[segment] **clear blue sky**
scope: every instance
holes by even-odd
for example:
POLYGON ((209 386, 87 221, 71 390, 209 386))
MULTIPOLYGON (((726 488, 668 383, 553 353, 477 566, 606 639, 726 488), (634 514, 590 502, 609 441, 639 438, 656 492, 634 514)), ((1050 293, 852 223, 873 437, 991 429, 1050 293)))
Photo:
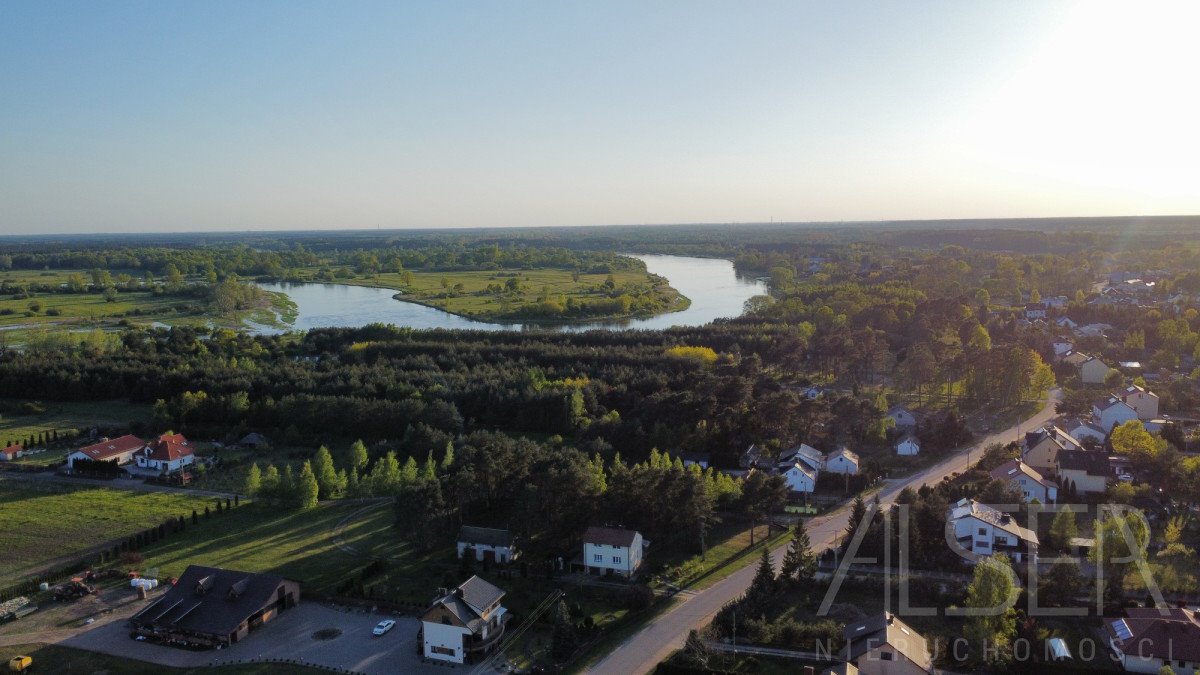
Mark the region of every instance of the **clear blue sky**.
POLYGON ((1032 0, 921 2, 446 2, 56 2, 0 1, 0 233, 299 228, 422 227, 1200 213, 1199 3, 1073 3, 1032 0))

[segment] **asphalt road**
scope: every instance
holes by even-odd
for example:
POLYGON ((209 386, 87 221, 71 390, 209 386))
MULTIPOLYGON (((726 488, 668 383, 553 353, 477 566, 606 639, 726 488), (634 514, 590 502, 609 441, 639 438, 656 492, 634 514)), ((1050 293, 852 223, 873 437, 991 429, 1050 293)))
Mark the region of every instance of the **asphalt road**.
MULTIPOLYGON (((660 616, 586 671, 600 675, 623 675, 648 673, 672 652, 682 647, 689 631, 707 625, 723 606, 741 596, 749 586, 755 572, 755 564, 749 564, 711 587, 681 599, 680 603, 660 616)), ((963 472, 967 467, 968 455, 973 463, 978 460, 983 449, 992 444, 1018 441, 1023 433, 1037 428, 1055 416, 1055 406, 1062 393, 1056 389, 1051 392, 1045 405, 1038 413, 1009 428, 985 437, 972 446, 919 473, 903 478, 887 481, 880 495, 881 504, 888 505, 904 487, 918 488, 923 484, 935 484, 950 474, 963 472)), ((846 505, 836 510, 805 523, 814 551, 829 548, 848 526, 850 506, 846 505)), ((777 568, 786 549, 785 545, 771 553, 777 568)))

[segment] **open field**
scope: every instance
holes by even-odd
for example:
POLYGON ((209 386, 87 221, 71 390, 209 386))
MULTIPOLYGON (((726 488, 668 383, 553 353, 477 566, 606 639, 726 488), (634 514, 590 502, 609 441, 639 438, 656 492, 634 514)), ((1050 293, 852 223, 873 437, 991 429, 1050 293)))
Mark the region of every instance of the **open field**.
MULTIPOLYGON (((149 422, 151 415, 151 406, 118 401, 76 402, 38 402, 43 412, 24 412, 21 407, 26 401, 15 399, 0 399, 0 443, 19 442, 31 436, 57 431, 61 439, 72 430, 83 432, 90 428, 127 427, 133 424, 149 422)), ((52 451, 28 458, 42 464, 49 459, 59 460, 65 455, 65 451, 52 451)))
POLYGON ((55 483, 0 479, 0 584, 19 581, 57 559, 70 557, 114 539, 129 535, 160 524, 169 517, 190 516, 193 509, 202 510, 214 502, 209 498, 169 493, 136 492, 106 488, 77 487, 55 483))
POLYGON ((12 657, 19 655, 31 656, 34 661, 33 673, 45 673, 91 675, 98 673, 106 673, 110 675, 157 675, 163 673, 174 675, 281 675, 289 674, 306 675, 327 672, 323 670, 290 664, 286 665, 268 664, 250 664, 200 668, 174 668, 62 646, 41 644, 27 644, 11 646, 0 646, 0 660, 6 664, 12 657))
MULTIPOLYGON (((395 289, 401 292, 402 299, 434 307, 459 315, 481 319, 498 319, 531 312, 547 295, 562 301, 603 301, 623 292, 636 297, 645 295, 661 305, 657 312, 681 310, 687 307, 689 301, 681 296, 663 280, 643 272, 619 271, 612 273, 615 289, 604 288, 608 274, 576 273, 570 270, 548 269, 525 270, 383 273, 367 278, 335 279, 333 283, 341 283, 395 289), (487 291, 489 286, 503 286, 515 278, 520 290, 499 293, 487 291)), ((587 319, 603 318, 604 314, 588 314, 587 319)), ((606 316, 620 316, 629 314, 617 311, 606 316)))

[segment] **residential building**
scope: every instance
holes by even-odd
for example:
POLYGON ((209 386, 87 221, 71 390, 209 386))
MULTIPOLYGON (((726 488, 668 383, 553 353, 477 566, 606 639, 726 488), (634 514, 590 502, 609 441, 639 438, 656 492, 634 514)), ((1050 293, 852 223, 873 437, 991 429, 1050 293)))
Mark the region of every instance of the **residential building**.
POLYGON ((1107 437, 1107 431, 1094 422, 1075 418, 1071 418, 1061 423, 1060 426, 1065 432, 1080 442, 1090 438, 1102 444, 1107 437))
POLYGON ((895 447, 897 455, 906 456, 914 456, 920 453, 920 440, 914 434, 910 433, 900 438, 895 447))
POLYGON ((632 577, 640 568, 647 543, 639 532, 623 529, 591 526, 587 529, 583 539, 582 564, 585 572, 593 575, 611 574, 627 578, 632 577))
POLYGON ((134 633, 148 639, 176 646, 195 647, 227 647, 245 638, 250 631, 271 620, 281 612, 298 604, 300 597, 299 582, 270 573, 252 573, 195 565, 190 565, 174 585, 157 600, 135 614, 129 621, 134 633))
POLYGON ((194 463, 195 459, 192 447, 186 438, 181 434, 162 434, 152 444, 148 444, 135 454, 135 462, 138 467, 154 470, 164 473, 171 473, 179 470, 194 463))
POLYGON ((1078 367, 1080 379, 1085 384, 1103 384, 1111 368, 1099 358, 1092 356, 1087 359, 1081 364, 1078 367))
POLYGON ((1045 319, 1047 316, 1047 308, 1045 304, 1040 302, 1038 303, 1026 303, 1024 311, 1024 316, 1026 320, 1032 321, 1036 319, 1045 319))
POLYGON ((1077 322, 1074 321, 1068 317, 1063 316, 1058 318, 1055 322, 1057 326, 1071 330, 1075 330, 1078 326, 1077 322))
POLYGON ((740 468, 745 469, 755 468, 764 454, 760 447, 752 443, 748 448, 739 455, 738 463, 740 468))
POLYGON ((914 430, 917 425, 917 417, 912 411, 901 405, 897 405, 890 408, 884 415, 893 420, 895 429, 899 431, 905 431, 914 430))
POLYGON ((1093 357, 1085 353, 1076 351, 1070 351, 1063 356, 1061 360, 1065 364, 1077 369, 1084 363, 1093 357))
POLYGON ((18 444, 12 444, 0 450, 0 461, 12 461, 22 456, 25 452, 23 447, 18 444))
POLYGON ((1054 358, 1060 360, 1061 360, 1074 350, 1074 346, 1072 342, 1064 340, 1057 340, 1052 343, 1052 348, 1054 352, 1054 358))
POLYGON ((804 493, 812 493, 815 489, 818 473, 810 468, 802 462, 797 461, 790 467, 781 473, 791 492, 804 493))
POLYGON ((997 467, 991 471, 990 476, 993 480, 1008 482, 1021 491, 1025 501, 1029 503, 1035 500, 1042 504, 1049 504, 1056 503, 1058 498, 1058 487, 1054 482, 1045 478, 1038 472, 1019 459, 1013 459, 997 467))
POLYGON ((67 463, 70 468, 74 468, 74 463, 78 460, 86 460, 107 462, 112 461, 119 465, 127 464, 132 462, 136 453, 145 447, 144 441, 134 435, 126 435, 112 439, 103 439, 97 443, 82 447, 69 454, 67 458, 67 463))
POLYGON ((825 464, 825 470, 830 473, 847 474, 856 474, 859 472, 861 463, 858 455, 847 448, 843 446, 827 458, 825 464))
POLYGON ((1167 665, 1178 675, 1194 675, 1200 672, 1200 612, 1182 608, 1144 608, 1134 607, 1126 609, 1124 618, 1110 618, 1105 620, 1105 628, 1113 654, 1127 672, 1158 674, 1167 665))
POLYGON ((1110 433, 1114 427, 1129 421, 1138 420, 1138 414, 1136 410, 1119 398, 1110 395, 1108 398, 1095 402, 1092 409, 1093 419, 1096 425, 1110 433))
POLYGON ((1105 337, 1105 333, 1113 329, 1113 326, 1103 323, 1093 323, 1080 326, 1075 329, 1075 335, 1082 337, 1105 337))
POLYGON ((781 452, 777 463, 778 468, 784 469, 798 462, 804 465, 811 471, 815 473, 825 468, 826 464, 826 457, 822 452, 804 443, 802 443, 781 452))
POLYGON ((1100 494, 1106 491, 1107 483, 1114 476, 1107 454, 1103 452, 1083 450, 1065 450, 1057 454, 1055 472, 1064 490, 1069 492, 1072 486, 1076 494, 1100 494))
POLYGON ((1082 445, 1073 437, 1060 428, 1054 425, 1048 425, 1035 431, 1026 433, 1022 448, 1021 457, 1024 463, 1032 467, 1044 476, 1053 474, 1056 465, 1055 460, 1058 453, 1066 449, 1081 449, 1082 445))
POLYGON ((707 469, 710 464, 710 454, 701 452, 686 452, 681 455, 682 464, 686 467, 697 465, 702 469, 707 469))
POLYGON ((913 675, 932 672, 932 658, 926 639, 890 612, 884 612, 846 625, 844 631, 845 646, 839 655, 864 675, 913 675))
POLYGON ((509 530, 504 529, 468 526, 462 526, 457 537, 457 556, 461 560, 468 551, 472 551, 475 560, 504 564, 514 561, 519 557, 519 552, 515 546, 513 536, 509 530))
POLYGON ((421 644, 421 653, 426 659, 459 664, 474 662, 491 653, 501 642, 508 616, 507 610, 500 603, 505 594, 503 590, 477 576, 473 576, 458 587, 436 599, 421 617, 422 625, 418 640, 421 644))
POLYGON ((986 557, 998 552, 1006 553, 1009 558, 1019 563, 1031 557, 1036 562, 1039 542, 1036 533, 1019 525, 1012 516, 985 504, 964 498, 951 506, 947 519, 955 534, 959 547, 956 553, 971 563, 975 563, 978 557, 986 557))
POLYGON ((1144 421, 1156 419, 1159 414, 1159 396, 1136 384, 1128 387, 1116 395, 1124 403, 1130 407, 1136 412, 1137 418, 1144 421))

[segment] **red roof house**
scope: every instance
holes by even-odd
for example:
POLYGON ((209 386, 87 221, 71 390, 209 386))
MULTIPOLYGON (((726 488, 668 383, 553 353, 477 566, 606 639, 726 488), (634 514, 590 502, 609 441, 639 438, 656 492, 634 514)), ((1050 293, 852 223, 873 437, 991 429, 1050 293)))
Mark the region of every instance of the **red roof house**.
POLYGON ((19 457, 24 452, 24 448, 18 444, 13 444, 0 451, 0 461, 11 461, 19 457))
POLYGON ((137 466, 162 471, 174 471, 194 462, 194 453, 189 441, 181 434, 163 434, 154 442, 146 446, 136 457, 137 466))
POLYGON ((131 462, 135 453, 145 447, 144 441, 134 435, 126 435, 112 439, 105 439, 98 443, 82 447, 68 455, 68 465, 73 467, 76 460, 81 459, 96 461, 111 461, 115 460, 117 464, 125 464, 131 462))

